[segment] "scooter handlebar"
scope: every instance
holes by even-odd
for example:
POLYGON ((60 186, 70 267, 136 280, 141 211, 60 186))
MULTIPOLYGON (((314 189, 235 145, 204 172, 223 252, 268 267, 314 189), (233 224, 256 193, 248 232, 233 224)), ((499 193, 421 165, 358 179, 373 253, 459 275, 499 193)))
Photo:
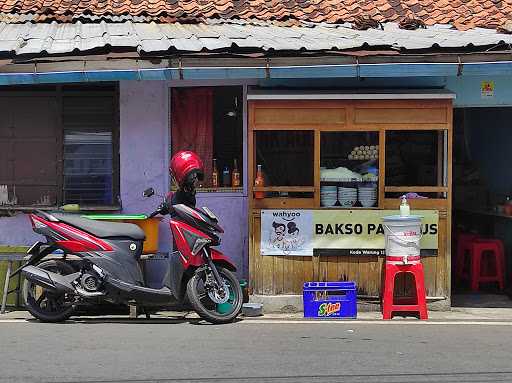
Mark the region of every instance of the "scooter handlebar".
POLYGON ((147 216, 148 218, 152 218, 159 214, 165 215, 171 213, 173 209, 171 205, 170 207, 166 202, 163 202, 162 204, 158 206, 158 207, 154 212, 147 216))

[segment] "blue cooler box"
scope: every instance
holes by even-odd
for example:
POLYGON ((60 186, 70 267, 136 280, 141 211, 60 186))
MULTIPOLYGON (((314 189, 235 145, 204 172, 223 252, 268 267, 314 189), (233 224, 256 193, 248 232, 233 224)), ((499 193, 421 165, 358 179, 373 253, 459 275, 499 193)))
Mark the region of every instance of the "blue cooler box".
POLYGON ((348 318, 355 319, 357 316, 357 295, 355 282, 305 282, 303 290, 304 317, 315 318, 348 318))

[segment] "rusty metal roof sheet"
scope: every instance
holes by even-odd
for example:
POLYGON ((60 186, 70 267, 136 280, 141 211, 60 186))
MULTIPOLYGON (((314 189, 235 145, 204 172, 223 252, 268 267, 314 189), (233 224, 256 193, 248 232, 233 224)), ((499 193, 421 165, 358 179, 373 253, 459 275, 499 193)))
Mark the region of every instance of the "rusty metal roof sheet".
POLYGON ((399 51, 448 48, 446 49, 469 48, 476 50, 481 46, 489 46, 512 43, 512 35, 499 33, 493 30, 480 28, 465 31, 461 31, 442 25, 430 26, 424 29, 410 30, 401 30, 396 23, 385 23, 383 29, 354 30, 348 25, 335 25, 323 23, 307 23, 300 26, 282 26, 275 23, 209 20, 201 24, 175 24, 140 23, 129 20, 117 23, 107 22, 103 20, 97 23, 83 23, 79 21, 72 23, 37 23, 27 22, 18 24, 0 23, 0 54, 11 56, 27 54, 31 55, 84 53, 96 49, 112 49, 134 51, 144 54, 173 51, 192 52, 207 51, 217 51, 235 52, 240 49, 257 52, 268 51, 312 51, 364 49, 380 47, 390 48, 399 51))

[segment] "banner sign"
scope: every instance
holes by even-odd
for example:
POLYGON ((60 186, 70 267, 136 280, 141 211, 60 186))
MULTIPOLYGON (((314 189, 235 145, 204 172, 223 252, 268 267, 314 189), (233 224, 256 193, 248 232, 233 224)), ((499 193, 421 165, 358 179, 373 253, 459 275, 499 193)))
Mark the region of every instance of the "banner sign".
POLYGON ((313 253, 313 243, 312 239, 313 233, 313 220, 312 222, 313 212, 309 210, 261 210, 261 232, 260 251, 261 255, 280 255, 311 256, 313 253))
MULTIPOLYGON (((288 255, 292 256, 315 255, 354 256, 374 256, 385 255, 385 248, 384 229, 382 221, 383 217, 397 214, 397 210, 261 210, 261 245, 260 249, 262 255, 288 255)), ((415 210, 412 214, 422 216, 422 225, 421 254, 427 256, 437 255, 439 218, 438 211, 432 210, 415 210)))

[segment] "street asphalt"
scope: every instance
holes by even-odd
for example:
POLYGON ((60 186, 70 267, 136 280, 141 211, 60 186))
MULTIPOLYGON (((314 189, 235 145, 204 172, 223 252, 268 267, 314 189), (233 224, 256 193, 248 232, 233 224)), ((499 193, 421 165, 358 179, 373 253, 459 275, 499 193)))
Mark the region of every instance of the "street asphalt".
POLYGON ((113 317, 68 321, 62 324, 46 324, 24 319, 12 319, 0 321, 0 382, 128 382, 132 383, 145 382, 171 383, 178 382, 239 382, 243 383, 336 382, 415 382, 512 382, 512 321, 457 322, 383 321, 351 321, 313 322, 301 320, 261 319, 249 319, 226 325, 210 325, 196 319, 164 318, 132 320, 113 317))

